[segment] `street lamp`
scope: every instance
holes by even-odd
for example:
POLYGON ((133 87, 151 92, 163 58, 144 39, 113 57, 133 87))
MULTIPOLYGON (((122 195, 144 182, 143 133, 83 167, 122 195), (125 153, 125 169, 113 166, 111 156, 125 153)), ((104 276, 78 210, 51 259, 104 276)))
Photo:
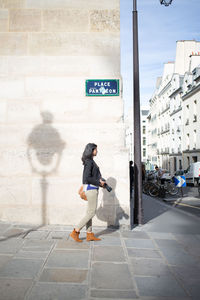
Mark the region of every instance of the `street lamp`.
MULTIPOLYGON (((134 210, 133 207, 133 200, 131 197, 131 228, 133 225, 133 223, 140 226, 143 222, 142 193, 142 174, 141 151, 141 131, 140 126, 141 128, 140 121, 140 99, 139 76, 139 62, 138 39, 138 23, 137 4, 137 0, 133 0, 133 109, 134 131, 134 139, 133 143, 134 147, 134 210)), ((161 5, 169 6, 173 0, 160 0, 161 5)))
POLYGON ((162 4, 166 6, 169 6, 172 2, 174 0, 160 0, 160 4, 162 5, 162 4))

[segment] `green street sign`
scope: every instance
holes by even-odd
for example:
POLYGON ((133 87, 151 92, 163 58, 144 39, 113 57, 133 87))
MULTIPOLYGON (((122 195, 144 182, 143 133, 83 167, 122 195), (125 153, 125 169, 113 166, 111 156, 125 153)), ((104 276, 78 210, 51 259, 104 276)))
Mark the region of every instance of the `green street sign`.
POLYGON ((86 89, 86 96, 119 96, 119 80, 117 79, 106 79, 104 80, 98 79, 96 80, 86 80, 86 85, 85 83, 86 89))

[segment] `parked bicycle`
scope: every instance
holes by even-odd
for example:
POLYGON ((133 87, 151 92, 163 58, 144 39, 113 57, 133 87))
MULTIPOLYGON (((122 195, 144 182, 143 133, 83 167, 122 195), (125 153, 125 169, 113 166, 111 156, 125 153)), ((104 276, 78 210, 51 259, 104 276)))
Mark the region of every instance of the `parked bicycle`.
POLYGON ((165 184, 161 184, 160 182, 153 183, 149 188, 149 195, 153 197, 156 197, 162 194, 168 193, 173 196, 177 194, 178 192, 178 187, 175 186, 174 182, 170 181, 172 180, 167 180, 163 183, 165 184))
POLYGON ((150 181, 148 181, 144 183, 143 186, 143 193, 148 194, 149 194, 149 191, 150 187, 154 185, 154 182, 150 181))

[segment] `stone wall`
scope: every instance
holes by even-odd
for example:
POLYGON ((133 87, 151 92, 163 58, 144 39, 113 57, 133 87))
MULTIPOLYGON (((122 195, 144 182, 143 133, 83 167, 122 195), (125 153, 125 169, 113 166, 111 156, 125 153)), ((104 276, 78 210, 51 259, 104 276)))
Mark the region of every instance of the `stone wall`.
POLYGON ((103 175, 113 187, 113 191, 110 195, 105 191, 100 191, 99 202, 100 206, 95 221, 95 225, 116 225, 120 223, 130 223, 127 214, 129 214, 128 155, 124 147, 123 101, 121 91, 119 97, 85 97, 85 79, 120 79, 120 33, 119 0, 0 0, 0 160, 0 220, 30 223, 71 224, 77 223, 84 213, 87 204, 78 198, 77 191, 81 183, 82 172, 81 155, 87 142, 96 142, 99 152, 96 160, 100 167, 103 175))

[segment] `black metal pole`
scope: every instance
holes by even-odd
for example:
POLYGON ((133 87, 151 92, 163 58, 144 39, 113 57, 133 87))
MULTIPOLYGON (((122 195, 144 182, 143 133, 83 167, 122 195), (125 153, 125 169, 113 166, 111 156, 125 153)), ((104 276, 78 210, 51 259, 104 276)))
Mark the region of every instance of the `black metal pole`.
POLYGON ((133 0, 133 106, 134 114, 133 112, 134 126, 134 142, 133 140, 134 148, 134 224, 139 225, 143 223, 142 195, 142 175, 141 152, 141 136, 140 113, 140 99, 139 76, 139 63, 138 40, 138 25, 137 4, 137 0, 133 0))

